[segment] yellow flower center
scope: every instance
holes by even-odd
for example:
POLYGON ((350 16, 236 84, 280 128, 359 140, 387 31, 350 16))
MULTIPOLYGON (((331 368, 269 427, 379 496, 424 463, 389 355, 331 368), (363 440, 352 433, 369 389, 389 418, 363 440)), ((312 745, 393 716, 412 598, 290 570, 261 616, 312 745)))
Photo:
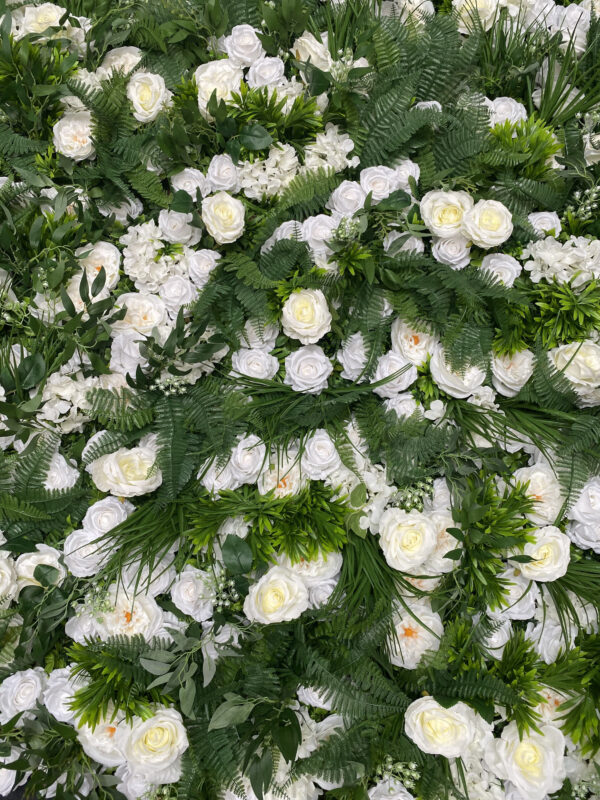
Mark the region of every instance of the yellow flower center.
POLYGON ((145 734, 143 738, 143 742, 146 749, 152 752, 157 752, 168 747, 171 741, 171 735, 168 728, 160 725, 158 725, 149 729, 145 734))
POLYGON ((543 760, 542 755, 539 749, 531 740, 526 740, 519 743, 515 751, 515 762, 519 769, 527 776, 531 778, 540 778, 542 774, 543 760))
POLYGON ((502 217, 498 212, 492 209, 488 209, 483 211, 480 218, 480 224, 482 228, 493 231, 497 231, 500 227, 502 223, 502 217))
POLYGON ((457 225, 462 219, 462 210, 459 206, 453 205, 447 205, 438 212, 438 223, 444 225, 457 225))
POLYGON ((261 602, 262 609, 266 614, 270 614, 278 610, 284 603, 285 598, 284 593, 281 588, 274 586, 266 589, 261 602))

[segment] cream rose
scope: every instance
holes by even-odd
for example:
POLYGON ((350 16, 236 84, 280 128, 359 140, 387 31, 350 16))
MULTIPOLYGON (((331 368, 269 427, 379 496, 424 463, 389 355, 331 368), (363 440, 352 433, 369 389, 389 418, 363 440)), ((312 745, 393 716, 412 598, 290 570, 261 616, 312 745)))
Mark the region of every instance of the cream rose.
POLYGON ((162 482, 162 473, 156 466, 156 452, 153 447, 139 446, 131 449, 121 448, 112 453, 104 455, 90 463, 86 468, 95 484, 100 491, 109 492, 118 497, 133 497, 149 493, 158 488, 162 482))
POLYGON ((268 624, 293 620, 300 616, 308 607, 308 590, 302 579, 292 572, 279 566, 274 566, 258 581, 251 586, 244 603, 244 612, 250 621, 268 624))
POLYGON ((85 110, 66 114, 53 125, 53 143, 56 151, 78 162, 95 156, 95 150, 92 138, 92 120, 91 113, 85 110))
POLYGON ((170 783, 178 780, 180 773, 179 759, 189 745, 185 728, 180 713, 173 708, 161 708, 149 719, 136 718, 131 727, 131 731, 125 744, 124 751, 129 768, 134 772, 142 773, 144 778, 157 783, 170 783))
POLYGON ((480 731, 482 721, 471 708, 461 701, 448 708, 444 708, 432 697, 427 696, 414 701, 407 709, 405 715, 405 733, 425 753, 445 756, 447 758, 457 758, 464 754, 480 731))
POLYGON ((22 34, 41 34, 51 27, 60 27, 60 21, 67 11, 64 7, 49 2, 38 5, 24 6, 21 27, 22 34))
POLYGON ((493 376, 492 381, 495 388, 502 395, 508 397, 514 397, 527 382, 533 373, 534 363, 534 355, 529 349, 515 352, 512 356, 503 356, 493 355, 491 364, 493 376))
POLYGON ((502 203, 492 200, 481 200, 470 209, 465 215, 462 222, 461 231, 464 236, 478 246, 485 249, 498 246, 510 238, 513 230, 512 214, 502 203))
POLYGON ((437 542, 436 528, 433 523, 426 515, 415 510, 408 512, 396 507, 390 507, 382 514, 379 527, 380 545, 388 564, 393 568, 403 572, 418 572, 418 568, 422 565, 433 551, 437 542))
POLYGON ((443 238, 447 238, 460 234, 464 216, 474 206, 474 201, 466 192, 458 191, 430 191, 425 194, 420 202, 420 211, 422 219, 429 230, 436 236, 443 238))
POLYGON ((538 528, 533 535, 535 539, 534 543, 527 543, 524 547, 523 553, 535 560, 521 565, 521 571, 523 575, 531 580, 547 582, 556 580, 566 574, 570 559, 570 538, 553 525, 538 528))
POLYGON ((154 120, 163 109, 169 105, 172 93, 166 89, 165 82, 161 75, 143 71, 134 73, 127 86, 127 95, 134 108, 133 117, 140 122, 149 122, 154 120))
POLYGON ((291 293, 282 308, 282 324, 285 335, 298 340, 305 345, 314 344, 330 331, 332 318, 325 296, 321 290, 304 289, 291 293))
POLYGON ((202 203, 202 219, 210 235, 220 244, 228 244, 238 240, 244 231, 245 211, 243 203, 226 192, 222 191, 204 199, 202 203))
POLYGON ((207 110, 208 103, 212 94, 216 93, 217 101, 223 100, 228 101, 233 93, 239 91, 241 82, 243 78, 243 71, 241 67, 229 59, 220 59, 203 64, 197 68, 194 74, 195 80, 198 90, 198 103, 200 111, 207 119, 212 119, 207 110))

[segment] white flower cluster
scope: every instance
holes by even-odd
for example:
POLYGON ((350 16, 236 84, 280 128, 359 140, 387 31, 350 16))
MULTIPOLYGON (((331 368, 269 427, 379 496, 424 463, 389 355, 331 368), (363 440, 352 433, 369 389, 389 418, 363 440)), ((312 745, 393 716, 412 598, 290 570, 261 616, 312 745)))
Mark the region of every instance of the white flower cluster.
POLYGON ((543 279, 548 282, 556 281, 560 284, 569 284, 574 287, 578 287, 600 276, 600 241, 596 239, 591 239, 581 236, 570 236, 564 243, 551 236, 545 238, 531 242, 523 249, 521 259, 525 262, 523 267, 530 275, 531 280, 536 283, 543 279))

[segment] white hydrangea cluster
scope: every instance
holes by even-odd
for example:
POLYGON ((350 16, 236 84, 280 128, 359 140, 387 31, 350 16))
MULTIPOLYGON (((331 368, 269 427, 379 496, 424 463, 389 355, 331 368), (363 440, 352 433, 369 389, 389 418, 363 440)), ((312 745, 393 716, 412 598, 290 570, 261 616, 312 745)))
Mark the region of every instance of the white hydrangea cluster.
POLYGON ((564 242, 559 241, 553 236, 547 236, 541 240, 530 242, 523 250, 521 258, 524 262, 523 267, 530 275, 531 280, 536 283, 543 279, 548 282, 556 281, 561 284, 569 284, 575 288, 580 286, 600 276, 600 241, 595 239, 589 239, 583 236, 571 236, 564 242))

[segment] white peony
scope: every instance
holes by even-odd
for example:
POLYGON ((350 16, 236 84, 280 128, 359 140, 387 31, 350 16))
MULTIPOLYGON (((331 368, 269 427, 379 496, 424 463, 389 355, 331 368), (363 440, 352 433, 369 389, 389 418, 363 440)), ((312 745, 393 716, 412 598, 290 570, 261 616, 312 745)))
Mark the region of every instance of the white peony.
POLYGON ((144 292, 131 292, 120 295, 116 304, 116 309, 125 307, 126 311, 125 316, 112 324, 112 335, 127 331, 132 331, 149 336, 155 328, 164 324, 167 320, 167 311, 163 301, 158 296, 144 292))
POLYGON ((217 101, 223 100, 228 101, 234 92, 238 92, 243 78, 243 71, 241 67, 229 59, 220 59, 203 64, 196 69, 194 76, 198 91, 198 103, 200 111, 207 119, 212 119, 207 111, 208 103, 214 91, 217 101))
POLYGON ((517 469, 513 474, 513 482, 528 483, 527 492, 528 496, 535 500, 534 511, 527 515, 534 523, 543 524, 553 523, 560 512, 563 502, 562 492, 559 482, 550 466, 544 463, 539 463, 532 466, 517 469))
POLYGON ((123 720, 124 714, 120 712, 113 716, 111 708, 106 715, 94 729, 85 724, 78 728, 77 732, 78 738, 85 753, 99 763, 106 767, 115 767, 125 763, 124 747, 130 730, 123 720))
POLYGON ((431 519, 426 515, 414 509, 408 512, 396 507, 390 507, 382 514, 379 526, 380 546, 389 565, 393 568, 403 572, 418 573, 418 569, 426 560, 433 551, 437 542, 436 529, 431 519))
POLYGON ((393 397, 397 394, 404 391, 416 381, 417 377, 417 370, 412 362, 399 353, 392 350, 382 355, 378 360, 373 379, 375 383, 382 380, 389 379, 381 385, 373 388, 374 393, 383 398, 389 398, 393 397), (399 372, 394 378, 390 377, 399 372))
POLYGON ((226 192, 221 191, 204 199, 202 203, 202 219, 210 235, 220 244, 228 244, 238 240, 244 231, 245 217, 245 209, 243 203, 226 192))
POLYGON ((109 588, 107 601, 110 606, 110 610, 103 612, 102 617, 97 620, 97 631, 100 638, 104 640, 117 635, 130 636, 140 634, 148 641, 162 632, 163 624, 163 611, 152 596, 140 593, 134 596, 126 592, 123 586, 117 587, 115 583, 109 588))
POLYGON ((175 606, 181 611, 199 622, 207 621, 212 617, 216 591, 214 577, 209 573, 187 564, 171 587, 171 598, 175 606))
POLYGON ((279 566, 273 566, 255 583, 251 585, 249 592, 244 602, 244 612, 250 621, 268 624, 293 620, 300 616, 308 607, 308 591, 304 582, 300 577, 289 570, 279 566))
POLYGON ((414 328, 410 325, 399 318, 393 321, 391 332, 391 342, 392 350, 400 354, 408 361, 416 366, 420 366, 424 364, 428 357, 435 349, 438 343, 437 337, 431 334, 414 328))
POLYGON ((406 608, 399 608, 394 619, 394 633, 388 640, 389 659, 391 663, 405 669, 416 669, 424 653, 438 650, 443 632, 443 625, 439 614, 432 611, 430 602, 424 599, 413 603, 406 608))
POLYGON ((458 191, 430 191, 425 194, 420 202, 420 210, 421 216, 427 228, 436 236, 443 238, 448 238, 460 234, 464 216, 473 206, 473 200, 466 192, 458 191))
POLYGON ((105 287, 110 290, 117 285, 119 278, 119 273, 121 258, 120 252, 116 246, 106 241, 99 241, 92 245, 87 245, 76 249, 74 255, 78 259, 80 266, 84 269, 90 286, 102 268, 104 268, 105 274, 105 287))
POLYGON ((275 497, 282 497, 296 494, 306 486, 307 482, 306 475, 301 472, 300 463, 297 450, 291 449, 283 454, 273 454, 260 473, 257 483, 258 491, 263 494, 273 491, 275 497))
POLYGON ((430 363, 431 374, 434 381, 441 390, 453 397, 464 399, 473 394, 484 382, 486 376, 484 370, 476 366, 467 367, 462 374, 455 372, 447 365, 442 348, 437 348, 433 354, 430 363))
POLYGON ((92 119, 89 111, 80 111, 66 114, 53 125, 53 143, 56 151, 78 162, 95 156, 95 150, 92 137, 92 119))
POLYGON ((318 394, 326 388, 328 379, 333 370, 333 366, 319 345, 308 345, 298 348, 285 358, 285 384, 290 385, 294 391, 314 394, 318 394))
POLYGON ((257 35, 257 31, 250 25, 246 24, 241 24, 233 27, 230 35, 224 38, 224 48, 232 63, 242 67, 250 67, 252 64, 265 55, 265 51, 257 35))
POLYGON ((521 572, 527 578, 537 581, 553 581, 565 575, 570 561, 570 538, 553 525, 536 529, 533 534, 535 541, 524 546, 523 553, 535 560, 521 565, 521 572))
POLYGON ((461 233, 479 247, 486 249, 499 246, 511 236, 513 229, 512 217, 511 213, 502 203, 492 200, 481 200, 472 207, 465 215, 462 221, 461 233))
POLYGON ((163 109, 169 105, 172 94, 166 87, 165 82, 161 75, 139 70, 131 78, 127 86, 127 95, 134 108, 133 117, 140 122, 149 122, 154 120, 163 109))
POLYGON ((37 702, 41 699, 47 680, 46 672, 40 667, 15 672, 0 683, 0 724, 6 724, 12 717, 21 712, 26 712, 34 708, 37 702))
POLYGON ((515 352, 512 356, 505 355, 503 356, 493 355, 491 364, 493 377, 492 381, 495 388, 502 395, 508 397, 514 397, 527 382, 533 373, 534 363, 534 355, 529 349, 515 352))
POLYGON ((405 733, 423 752, 453 758, 462 756, 485 726, 482 719, 465 703, 459 702, 448 708, 442 707, 433 697, 427 696, 419 699, 410 704, 405 714, 405 733))
POLYGON ((282 324, 285 335, 298 340, 305 345, 314 344, 330 331, 332 318, 325 296, 321 290, 303 289, 291 293, 282 308, 282 324))
POLYGON ((482 260, 481 270, 493 275, 499 281, 508 287, 512 287, 516 279, 521 274, 522 268, 519 262, 513 257, 509 255, 500 253, 487 254, 482 260))
POLYGON ((121 448, 112 453, 104 455, 90 463, 86 468, 95 484, 100 491, 109 492, 118 497, 133 497, 149 493, 158 488, 162 482, 162 471, 156 467, 156 450, 149 446, 139 446, 131 449, 121 448))
POLYGON ((180 758, 189 745, 187 735, 180 713, 172 708, 161 708, 149 719, 134 719, 124 747, 124 751, 128 766, 133 772, 142 774, 144 778, 158 784, 171 783, 178 780, 180 776, 180 758))

